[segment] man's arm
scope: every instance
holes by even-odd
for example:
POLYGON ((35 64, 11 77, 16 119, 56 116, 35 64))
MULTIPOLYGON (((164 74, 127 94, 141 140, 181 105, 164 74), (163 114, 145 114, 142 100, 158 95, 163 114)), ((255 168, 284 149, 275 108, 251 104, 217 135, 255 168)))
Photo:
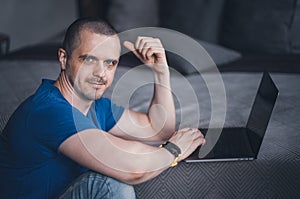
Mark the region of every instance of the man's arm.
POLYGON ((169 139, 175 130, 175 124, 176 120, 175 115, 175 108, 170 83, 170 74, 166 58, 165 51, 159 39, 148 37, 138 37, 135 44, 127 41, 123 45, 133 52, 142 62, 153 70, 154 76, 154 92, 148 114, 144 114, 126 109, 124 113, 116 125, 109 131, 113 134, 119 137, 133 140, 146 141, 161 141, 169 139))
MULTIPOLYGON (((170 152, 165 149, 144 144, 140 142, 121 139, 110 134, 97 129, 89 129, 77 133, 66 140, 60 145, 59 149, 62 153, 76 162, 90 169, 108 176, 110 176, 128 184, 136 184, 144 182, 153 178, 169 167, 174 160, 174 156, 170 152)), ((202 133, 197 129, 182 129, 174 134, 170 140, 180 148, 182 153, 178 161, 183 160, 201 144, 205 142, 202 133)))

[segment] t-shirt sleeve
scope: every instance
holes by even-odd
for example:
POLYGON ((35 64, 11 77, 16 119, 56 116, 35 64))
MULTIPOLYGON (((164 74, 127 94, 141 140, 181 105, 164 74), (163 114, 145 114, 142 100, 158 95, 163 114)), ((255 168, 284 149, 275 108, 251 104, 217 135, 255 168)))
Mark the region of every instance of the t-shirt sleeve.
POLYGON ((78 132, 83 130, 96 128, 94 124, 87 118, 77 109, 70 106, 66 106, 62 104, 63 105, 58 105, 46 108, 36 111, 32 113, 27 124, 29 129, 34 135, 38 141, 52 150, 57 151, 61 143, 68 138, 78 132))
POLYGON ((122 115, 124 111, 124 108, 113 103, 112 103, 110 99, 105 98, 101 98, 101 99, 96 101, 96 109, 98 120, 101 125, 102 129, 105 131, 109 131, 115 125, 122 115))

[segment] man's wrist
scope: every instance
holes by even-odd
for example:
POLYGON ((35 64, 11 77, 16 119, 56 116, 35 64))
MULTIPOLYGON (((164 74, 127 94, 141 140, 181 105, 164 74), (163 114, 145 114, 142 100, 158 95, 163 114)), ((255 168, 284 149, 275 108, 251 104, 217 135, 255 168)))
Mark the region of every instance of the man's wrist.
POLYGON ((157 65, 158 66, 152 68, 153 72, 159 75, 169 75, 169 66, 166 64, 161 64, 157 65))
POLYGON ((165 86, 169 85, 170 83, 170 73, 169 68, 165 68, 167 69, 161 69, 158 73, 158 71, 153 69, 154 71, 154 77, 155 83, 164 85, 165 86))
POLYGON ((160 148, 164 148, 169 151, 173 156, 174 154, 174 160, 171 164, 170 166, 173 167, 177 165, 178 163, 179 158, 181 155, 181 149, 175 144, 169 141, 168 141, 164 143, 159 146, 160 148))

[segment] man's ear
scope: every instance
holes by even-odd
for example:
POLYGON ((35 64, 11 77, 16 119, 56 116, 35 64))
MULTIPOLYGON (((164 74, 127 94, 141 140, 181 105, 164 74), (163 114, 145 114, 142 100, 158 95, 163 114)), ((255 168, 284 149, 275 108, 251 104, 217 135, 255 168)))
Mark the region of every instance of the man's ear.
POLYGON ((58 51, 58 59, 60 63, 61 67, 61 70, 65 70, 66 69, 67 59, 67 55, 66 51, 62 48, 59 48, 58 51))

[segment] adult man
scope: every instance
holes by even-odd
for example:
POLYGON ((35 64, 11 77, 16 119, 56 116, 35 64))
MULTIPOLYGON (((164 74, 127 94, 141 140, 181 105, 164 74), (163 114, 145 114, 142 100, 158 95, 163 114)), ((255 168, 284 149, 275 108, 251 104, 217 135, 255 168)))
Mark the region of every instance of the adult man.
POLYGON ((175 113, 173 100, 170 88, 169 71, 164 50, 159 39, 139 36, 134 44, 128 41, 123 44, 154 71, 155 90, 148 114, 143 114, 117 106, 108 99, 102 98, 103 94, 112 83, 120 54, 120 41, 115 31, 107 24, 101 20, 88 18, 77 20, 68 28, 63 45, 58 51, 58 57, 61 67, 61 73, 56 81, 44 80, 35 94, 27 99, 14 113, 4 130, 0 140, 0 185, 2 198, 51 198, 55 197, 66 198, 134 198, 134 190, 129 184, 137 184, 153 178, 172 165, 185 158, 198 146, 205 142, 202 134, 196 129, 185 129, 175 132, 175 113), (161 147, 157 147, 144 144, 145 141, 167 141, 171 141, 161 147))

